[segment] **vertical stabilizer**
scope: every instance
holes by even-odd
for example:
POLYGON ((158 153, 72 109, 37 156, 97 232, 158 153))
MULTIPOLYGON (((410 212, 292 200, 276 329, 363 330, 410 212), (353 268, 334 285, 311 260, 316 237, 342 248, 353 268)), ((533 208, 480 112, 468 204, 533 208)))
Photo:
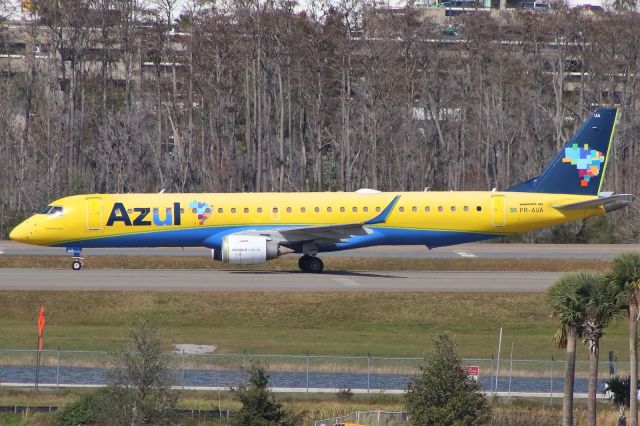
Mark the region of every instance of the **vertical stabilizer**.
POLYGON ((512 187, 507 191, 518 192, 559 193, 565 194, 596 195, 600 192, 610 153, 618 112, 618 108, 598 108, 569 140, 562 150, 538 177, 512 187))

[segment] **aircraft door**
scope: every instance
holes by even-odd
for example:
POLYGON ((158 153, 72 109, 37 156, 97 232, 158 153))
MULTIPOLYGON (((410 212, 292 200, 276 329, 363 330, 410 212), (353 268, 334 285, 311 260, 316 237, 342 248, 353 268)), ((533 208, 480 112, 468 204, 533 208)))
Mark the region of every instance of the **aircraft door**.
POLYGON ((505 204, 503 195, 492 195, 492 223, 494 227, 501 227, 505 226, 506 219, 506 215, 505 204))
POLYGON ((102 213, 102 202, 101 198, 97 197, 85 198, 86 212, 86 229, 89 231, 97 231, 102 230, 103 226, 102 213))

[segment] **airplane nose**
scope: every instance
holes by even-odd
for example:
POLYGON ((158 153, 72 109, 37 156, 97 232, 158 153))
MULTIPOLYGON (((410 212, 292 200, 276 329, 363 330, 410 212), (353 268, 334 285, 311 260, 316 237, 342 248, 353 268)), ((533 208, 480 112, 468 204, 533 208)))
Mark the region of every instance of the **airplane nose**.
POLYGON ((29 231, 28 233, 28 227, 23 223, 22 223, 17 226, 10 232, 9 237, 12 240, 17 241, 24 242, 28 241, 30 233, 29 231))

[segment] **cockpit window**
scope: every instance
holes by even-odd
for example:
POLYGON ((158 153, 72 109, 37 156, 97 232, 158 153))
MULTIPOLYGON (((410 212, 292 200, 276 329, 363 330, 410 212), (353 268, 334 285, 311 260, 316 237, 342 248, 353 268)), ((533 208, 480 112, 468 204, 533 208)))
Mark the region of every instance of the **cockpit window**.
POLYGON ((53 206, 51 210, 46 214, 51 215, 62 215, 63 211, 63 207, 59 206, 53 206))
POLYGON ((44 208, 40 211, 39 210, 39 214, 54 215, 61 215, 63 212, 63 207, 61 206, 53 206, 49 205, 44 208))

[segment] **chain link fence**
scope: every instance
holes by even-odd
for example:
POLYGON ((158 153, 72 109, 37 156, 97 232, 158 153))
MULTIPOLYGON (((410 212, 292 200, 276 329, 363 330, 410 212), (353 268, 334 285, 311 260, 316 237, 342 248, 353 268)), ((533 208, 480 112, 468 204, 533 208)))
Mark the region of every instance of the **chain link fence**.
MULTIPOLYGON (((292 355, 220 354, 194 355, 183 353, 167 353, 175 376, 175 382, 178 387, 199 388, 227 388, 247 384, 247 369, 255 363, 264 366, 270 374, 270 387, 298 392, 336 391, 348 389, 358 392, 396 392, 405 390, 409 379, 418 373, 423 358, 356 356, 292 355)), ((41 386, 80 386, 103 385, 107 383, 107 373, 114 365, 115 354, 101 351, 11 350, 0 350, 0 384, 6 385, 11 384, 41 386)), ((478 379, 483 390, 487 392, 516 393, 536 393, 557 394, 562 392, 565 361, 553 360, 542 360, 502 359, 499 365, 493 358, 464 359, 464 364, 478 367, 478 379)), ((605 389, 603 381, 612 374, 628 374, 628 362, 601 362, 599 370, 599 390, 605 389)), ((586 392, 589 367, 588 362, 578 361, 576 365, 576 392, 586 392)))
POLYGON ((335 417, 328 419, 315 421, 313 426, 330 426, 353 423, 371 426, 395 426, 406 425, 408 422, 408 413, 404 412, 387 412, 383 411, 363 412, 359 411, 346 416, 335 417))

